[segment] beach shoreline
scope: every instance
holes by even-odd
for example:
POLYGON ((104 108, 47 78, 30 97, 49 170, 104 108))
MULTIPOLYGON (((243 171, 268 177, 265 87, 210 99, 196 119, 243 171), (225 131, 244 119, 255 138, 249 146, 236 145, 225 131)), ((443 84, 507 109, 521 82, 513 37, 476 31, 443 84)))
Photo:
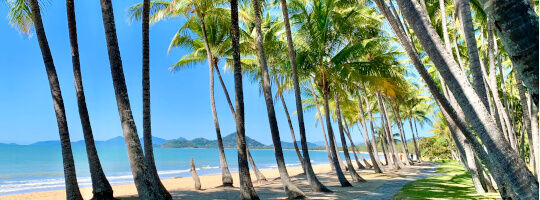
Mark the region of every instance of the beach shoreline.
MULTIPOLYGON (((329 164, 321 164, 313 165, 314 171, 324 184, 335 190, 346 191, 342 195, 340 192, 338 199, 346 199, 355 198, 359 195, 369 195, 369 192, 377 189, 389 181, 402 179, 402 175, 422 175, 421 170, 430 163, 428 163, 397 171, 389 170, 382 174, 375 174, 372 169, 356 170, 368 183, 354 183, 354 189, 339 187, 339 183, 335 177, 335 173, 333 173, 329 164)), ((233 187, 221 187, 221 174, 199 176, 202 186, 202 190, 195 190, 192 177, 179 177, 162 180, 163 184, 171 193, 175 199, 238 199, 239 180, 238 173, 232 173, 234 183, 233 187)), ((279 179, 279 173, 277 168, 260 170, 266 177, 269 182, 259 183, 256 179, 255 175, 251 173, 252 180, 256 189, 261 196, 267 198, 279 199, 286 197, 282 190, 281 182, 279 179)), ((65 190, 54 190, 50 191, 34 192, 0 196, 0 200, 12 200, 33 199, 48 200, 65 199, 65 190)), ((137 199, 137 192, 134 184, 113 185, 114 197, 122 199, 137 199)), ((287 167, 288 172, 296 184, 304 188, 307 193, 309 190, 309 186, 305 185, 305 177, 301 167, 287 167)), ((92 196, 92 187, 85 187, 80 189, 84 199, 90 199, 92 196)), ((310 195, 327 195, 318 193, 310 195)), ((326 197, 320 199, 328 199, 326 197)))

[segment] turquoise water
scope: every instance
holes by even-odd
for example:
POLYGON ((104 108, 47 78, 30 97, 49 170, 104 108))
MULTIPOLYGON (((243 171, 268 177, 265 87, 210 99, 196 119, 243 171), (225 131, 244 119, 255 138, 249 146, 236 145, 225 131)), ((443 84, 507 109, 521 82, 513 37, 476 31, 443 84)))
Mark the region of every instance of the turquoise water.
MULTIPOLYGON (((60 146, 15 145, 0 146, 0 195, 64 189, 63 168, 61 154, 60 146)), ((154 152, 159 175, 163 179, 175 177, 189 177, 190 159, 193 156, 199 175, 220 174, 218 149, 190 149, 168 148, 154 148, 154 152)), ((105 174, 112 185, 133 183, 125 146, 97 145, 98 152, 105 174)), ((84 187, 91 187, 91 182, 85 148, 81 145, 74 145, 73 150, 79 186, 84 187)), ((264 150, 252 149, 251 153, 259 169, 267 169, 276 167, 273 149, 264 150)), ((238 172, 236 149, 224 149, 231 172, 238 172)), ((310 151, 310 156, 313 164, 328 163, 327 153, 323 151, 310 151)), ((283 150, 287 166, 300 166, 296 153, 292 150, 283 150)))

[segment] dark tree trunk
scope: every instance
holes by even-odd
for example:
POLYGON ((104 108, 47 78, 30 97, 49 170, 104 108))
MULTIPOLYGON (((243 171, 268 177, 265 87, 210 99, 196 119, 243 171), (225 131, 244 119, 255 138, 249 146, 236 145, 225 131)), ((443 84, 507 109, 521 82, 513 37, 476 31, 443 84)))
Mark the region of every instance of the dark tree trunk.
POLYGON ((314 88, 312 84, 310 84, 311 90, 312 95, 316 105, 320 123, 323 136, 325 143, 325 147, 329 161, 332 171, 335 171, 335 167, 333 164, 332 157, 328 143, 324 126, 322 113, 321 113, 319 104, 318 103, 318 99, 315 92, 314 88))
POLYGON ((61 144, 64 173, 66 189, 66 195, 68 200, 82 199, 81 193, 80 193, 77 181, 74 161, 70 142, 68 126, 66 118, 64 105, 60 87, 54 63, 45 32, 40 12, 39 4, 37 0, 29 0, 29 4, 32 14, 32 20, 34 25, 37 38, 41 51, 49 83, 52 98, 55 111, 61 144))
POLYGON ((231 16, 231 32, 233 56, 233 66, 235 90, 236 115, 235 120, 237 128, 237 138, 238 160, 240 184, 240 199, 255 200, 259 198, 252 184, 247 158, 247 150, 245 137, 244 116, 244 110, 243 89, 240 50, 239 42, 240 38, 240 34, 238 14, 238 0, 230 0, 231 16))
POLYGON ((148 175, 148 168, 146 164, 143 152, 137 132, 137 129, 133 118, 123 71, 122 62, 117 37, 113 10, 111 0, 100 0, 101 4, 103 21, 111 70, 116 99, 122 127, 125 140, 132 173, 137 190, 140 198, 145 199, 170 199, 170 195, 162 192, 153 182, 148 175))
POLYGON ((329 104, 328 102, 329 94, 328 88, 324 88, 322 89, 323 93, 323 102, 326 115, 325 116, 328 135, 330 146, 330 150, 332 154, 332 164, 333 164, 336 171, 336 174, 340 183, 342 187, 350 187, 352 186, 347 180, 344 175, 339 163, 338 158, 339 154, 336 150, 334 135, 331 124, 329 104))
MULTIPOLYGON (((344 123, 344 131, 346 134, 348 139, 351 144, 352 151, 359 169, 361 169, 372 168, 371 164, 364 158, 360 152, 358 152, 359 150, 355 145, 352 139, 349 128, 346 121, 344 123), (358 159, 358 155, 359 153, 362 160, 365 164, 365 166, 362 165, 359 158, 358 159)), ((342 119, 344 118, 342 115, 342 119)))
POLYGON ((350 156, 347 145, 342 123, 341 114, 338 97, 337 92, 334 92, 334 101, 336 110, 335 110, 337 118, 338 123, 338 127, 342 144, 342 147, 348 168, 353 182, 365 182, 365 181, 361 176, 357 174, 353 166, 351 161, 350 156))
POLYGON ((150 0, 144 0, 143 5, 142 30, 142 37, 143 39, 142 44, 143 48, 142 57, 142 84, 143 92, 142 90, 143 108, 143 131, 144 153, 145 159, 148 169, 147 175, 150 180, 154 185, 154 187, 160 190, 159 193, 163 194, 166 199, 172 199, 171 195, 166 189, 162 183, 159 177, 154 158, 152 137, 151 130, 151 109, 150 86, 150 51, 149 32, 150 0))
MULTIPOLYGON (((225 156, 222 139, 220 132, 217 136, 218 137, 217 142, 218 140, 218 148, 220 152, 220 161, 222 168, 222 179, 224 183, 228 183, 230 182, 231 184, 224 184, 224 186, 230 186, 232 187, 232 177, 228 168, 228 167, 225 156)), ((220 82, 228 103, 230 109, 232 114, 236 119, 236 113, 230 99, 228 91, 222 79, 221 74, 218 67, 217 66, 217 59, 214 59, 214 69, 216 69, 217 74, 219 78, 220 82)), ((247 157, 251 165, 259 183, 265 182, 267 181, 263 174, 260 172, 252 158, 248 147, 247 152, 247 157)))
MULTIPOLYGON (((290 116, 288 110, 287 106, 283 97, 282 91, 281 93, 280 91, 278 95, 282 103, 289 127, 291 134, 291 136, 295 150, 296 153, 303 170, 304 174, 306 173, 306 169, 303 157, 302 156, 298 147, 297 142, 295 135, 294 130, 290 116)), ((281 88, 281 85, 279 81, 276 76, 275 80, 277 85, 277 88, 281 88)))
POLYGON ((291 181, 287 171, 282 150, 281 143, 278 126, 273 103, 270 81, 264 48, 262 36, 260 2, 257 0, 252 1, 255 16, 254 21, 255 21, 256 37, 259 62, 262 74, 263 92, 265 99, 268 117, 272 139, 274 147, 274 151, 279 172, 281 180, 283 184, 284 189, 289 199, 301 198, 305 197, 304 193, 295 185, 291 181))
POLYGON ((93 199, 113 199, 113 191, 103 171, 95 144, 88 112, 86 104, 81 72, 79 54, 76 22, 75 9, 73 0, 66 0, 66 6, 70 41, 72 56, 73 71, 78 105, 79 115, 81 122, 89 164, 90 173, 92 182, 92 187, 93 199))
POLYGON ((298 119, 300 137, 304 162, 304 167, 306 174, 307 179, 310 184, 312 191, 317 192, 332 192, 320 182, 316 176, 313 170, 308 150, 303 114, 302 105, 299 82, 298 78, 298 74, 296 66, 296 61, 290 25, 286 0, 280 0, 281 4, 282 12, 284 19, 284 24, 286 32, 287 40, 288 47, 289 59, 291 66, 295 98, 296 107, 298 119))
POLYGON ((494 22, 495 28, 498 32, 504 47, 522 79, 525 85, 530 91, 535 104, 538 105, 538 87, 539 83, 538 79, 539 71, 539 42, 538 38, 539 32, 538 23, 538 16, 529 2, 522 0, 479 0, 479 3, 483 5, 484 10, 489 18, 494 22))
MULTIPOLYGON (((418 143, 419 143, 421 138, 420 138, 418 134, 417 125, 416 121, 413 122, 416 134, 416 138, 418 138, 418 143)), ((422 162, 421 150, 418 146, 419 153, 418 158, 419 162, 422 162)))

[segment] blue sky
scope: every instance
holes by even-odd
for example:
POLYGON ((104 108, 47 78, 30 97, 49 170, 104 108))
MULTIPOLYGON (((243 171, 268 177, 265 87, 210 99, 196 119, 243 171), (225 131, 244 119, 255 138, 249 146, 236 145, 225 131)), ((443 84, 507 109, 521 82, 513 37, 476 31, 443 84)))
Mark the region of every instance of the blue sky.
MULTIPOLYGON (((35 35, 28 36, 20 33, 9 24, 6 5, 1 4, 0 9, 0 33, 0 92, 1 96, 0 101, 0 142, 7 143, 29 144, 38 141, 58 139, 58 131, 47 79, 39 47, 35 35)), ((152 128, 154 136, 169 139, 184 137, 190 139, 198 137, 215 139, 215 131, 209 103, 208 76, 208 68, 206 62, 182 71, 171 73, 167 68, 188 52, 182 49, 175 49, 167 54, 169 42, 182 23, 184 19, 173 19, 152 25, 150 29, 151 59, 152 128)), ((100 1, 75 1, 81 64, 87 103, 95 139, 103 140, 122 135, 112 84, 99 2, 100 1)), ((72 141, 83 139, 73 82, 72 66, 64 1, 49 1, 42 10, 45 28, 58 73, 65 105, 69 128, 72 141)), ((141 68, 141 22, 130 23, 127 18, 127 8, 138 1, 128 1, 113 1, 118 36, 131 105, 138 128, 142 131, 141 68)), ((266 144, 271 144, 271 139, 264 100, 257 85, 246 78, 244 84, 246 131, 248 136, 266 144)), ((216 80, 215 97, 222 134, 234 132, 236 128, 221 88, 216 80)), ((315 126, 314 111, 307 111, 305 115, 306 128, 309 141, 322 141, 323 137, 320 128, 315 126)), ((291 141, 286 119, 280 102, 275 102, 282 141, 291 141)), ((234 95, 232 73, 223 73, 224 79, 231 95, 234 95)), ((293 93, 286 93, 286 99, 289 110, 295 110, 293 93)), ((363 141, 355 128, 353 135, 354 141, 363 141)), ((427 131, 429 127, 419 129, 421 136, 430 135, 427 131)), ((296 115, 293 115, 293 122, 297 131, 296 115)), ((409 128, 406 124, 406 135, 410 138, 409 128)))

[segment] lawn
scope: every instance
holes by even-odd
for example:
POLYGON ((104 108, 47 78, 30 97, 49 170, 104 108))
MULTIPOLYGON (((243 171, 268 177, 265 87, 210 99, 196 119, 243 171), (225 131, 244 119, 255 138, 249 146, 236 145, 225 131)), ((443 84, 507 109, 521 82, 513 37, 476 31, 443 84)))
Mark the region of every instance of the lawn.
POLYGON ((397 193, 394 199, 501 199, 498 193, 477 194, 474 188, 469 172, 466 172, 462 166, 456 161, 441 161, 437 168, 436 172, 444 175, 435 176, 426 178, 409 183, 404 186, 402 190, 397 193))

